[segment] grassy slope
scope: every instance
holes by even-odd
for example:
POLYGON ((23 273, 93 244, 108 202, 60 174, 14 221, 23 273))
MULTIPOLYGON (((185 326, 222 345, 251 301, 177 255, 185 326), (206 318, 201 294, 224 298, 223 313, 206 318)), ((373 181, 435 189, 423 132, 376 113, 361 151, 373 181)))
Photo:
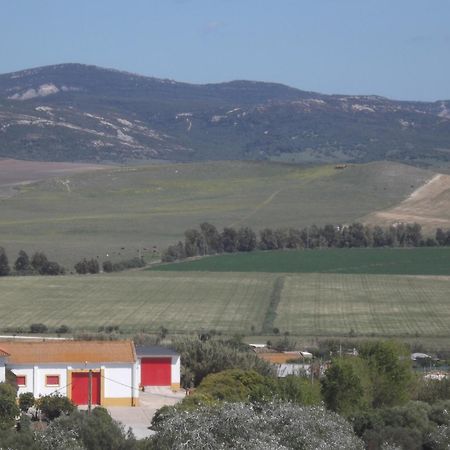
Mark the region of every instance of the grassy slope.
POLYGON ((158 266, 150 270, 171 271, 235 272, 299 273, 312 273, 316 272, 327 273, 383 274, 426 275, 450 275, 450 248, 414 248, 412 249, 334 249, 243 253, 208 257, 196 260, 158 266))
POLYGON ((118 258, 136 256, 138 248, 157 246, 163 247, 182 238, 183 230, 208 220, 220 227, 231 225, 248 225, 257 229, 261 227, 300 226, 309 224, 340 223, 350 222, 375 210, 391 207, 406 197, 430 176, 429 172, 407 166, 390 163, 376 163, 339 170, 326 166, 312 168, 260 162, 213 162, 209 163, 152 166, 127 169, 111 169, 99 172, 49 180, 21 188, 20 194, 10 199, 0 200, 0 245, 5 246, 12 260, 21 247, 30 252, 38 249, 45 250, 51 257, 69 266, 82 257, 99 256, 102 261, 109 255, 118 258))

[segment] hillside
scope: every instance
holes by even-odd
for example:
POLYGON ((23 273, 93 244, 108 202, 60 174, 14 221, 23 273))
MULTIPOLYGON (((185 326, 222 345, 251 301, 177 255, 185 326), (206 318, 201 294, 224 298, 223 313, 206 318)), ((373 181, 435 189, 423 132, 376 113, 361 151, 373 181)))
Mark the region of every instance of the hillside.
POLYGON ((154 245, 160 249, 181 239, 185 230, 197 226, 205 220, 219 227, 248 225, 256 230, 266 227, 300 227, 313 224, 348 223, 376 211, 392 208, 434 176, 433 172, 404 165, 384 162, 350 166, 343 170, 338 170, 331 166, 308 167, 276 163, 227 161, 202 163, 174 164, 104 169, 96 172, 53 178, 33 184, 18 186, 15 196, 0 201, 0 246, 5 246, 12 260, 21 248, 29 252, 43 249, 52 258, 70 267, 81 258, 98 256, 100 260, 132 257, 140 253, 151 254, 154 245))
POLYGON ((278 84, 247 81, 235 81, 217 84, 197 85, 154 78, 81 64, 61 64, 0 75, 0 157, 53 161, 114 162, 144 161, 153 159, 177 161, 262 159, 304 162, 365 162, 383 160, 406 162, 419 166, 434 166, 447 167, 450 160, 450 101, 427 102, 401 102, 375 96, 360 96, 326 95, 303 91, 278 84))

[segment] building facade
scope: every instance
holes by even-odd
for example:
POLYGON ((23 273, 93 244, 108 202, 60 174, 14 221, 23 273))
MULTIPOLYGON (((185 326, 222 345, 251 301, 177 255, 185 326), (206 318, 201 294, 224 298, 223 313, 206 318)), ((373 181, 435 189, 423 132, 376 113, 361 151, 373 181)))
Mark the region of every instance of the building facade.
POLYGON ((86 405, 90 394, 93 405, 112 406, 136 406, 139 402, 139 391, 144 382, 146 386, 167 386, 179 389, 180 377, 180 358, 175 352, 159 347, 145 347, 144 358, 138 358, 132 341, 83 341, 65 340, 63 341, 49 341, 27 342, 10 341, 0 342, 0 382, 5 380, 6 368, 15 374, 19 394, 31 391, 35 398, 46 395, 57 394, 69 397, 76 405, 86 405), (169 376, 166 375, 169 366, 169 376))

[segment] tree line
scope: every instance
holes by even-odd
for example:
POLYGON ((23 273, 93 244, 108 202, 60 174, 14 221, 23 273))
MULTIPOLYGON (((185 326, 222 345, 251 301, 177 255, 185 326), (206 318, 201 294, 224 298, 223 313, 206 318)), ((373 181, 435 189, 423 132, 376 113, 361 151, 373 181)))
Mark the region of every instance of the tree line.
POLYGON ((427 237, 423 235, 421 225, 417 223, 402 223, 387 227, 366 225, 358 222, 348 225, 338 225, 328 224, 322 227, 315 225, 302 228, 264 228, 257 233, 249 227, 242 227, 238 229, 231 227, 225 227, 221 232, 212 224, 205 222, 196 229, 189 229, 184 232, 184 240, 170 246, 162 253, 162 262, 172 262, 190 257, 224 253, 246 252, 258 250, 303 249, 330 248, 393 247, 450 246, 450 230, 437 229, 434 236, 427 237))
POLYGON ((65 273, 65 268, 56 262, 48 260, 47 256, 42 252, 35 252, 30 258, 24 250, 20 250, 19 254, 12 267, 10 265, 8 257, 3 247, 0 247, 0 276, 15 275, 61 275, 65 273))

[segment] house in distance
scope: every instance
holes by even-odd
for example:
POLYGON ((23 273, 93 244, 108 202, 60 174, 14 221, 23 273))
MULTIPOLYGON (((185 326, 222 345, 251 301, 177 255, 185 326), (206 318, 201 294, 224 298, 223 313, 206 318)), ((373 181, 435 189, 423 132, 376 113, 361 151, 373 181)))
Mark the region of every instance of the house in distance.
POLYGON ((0 382, 4 381, 7 368, 14 373, 18 387, 18 394, 31 391, 36 398, 44 395, 57 394, 66 396, 78 405, 87 405, 90 389, 92 404, 104 406, 138 406, 140 388, 148 386, 165 386, 178 389, 180 385, 180 357, 174 351, 160 347, 146 347, 143 351, 142 356, 138 356, 133 342, 129 340, 107 341, 78 341, 74 340, 22 342, 16 341, 0 341, 0 382))

